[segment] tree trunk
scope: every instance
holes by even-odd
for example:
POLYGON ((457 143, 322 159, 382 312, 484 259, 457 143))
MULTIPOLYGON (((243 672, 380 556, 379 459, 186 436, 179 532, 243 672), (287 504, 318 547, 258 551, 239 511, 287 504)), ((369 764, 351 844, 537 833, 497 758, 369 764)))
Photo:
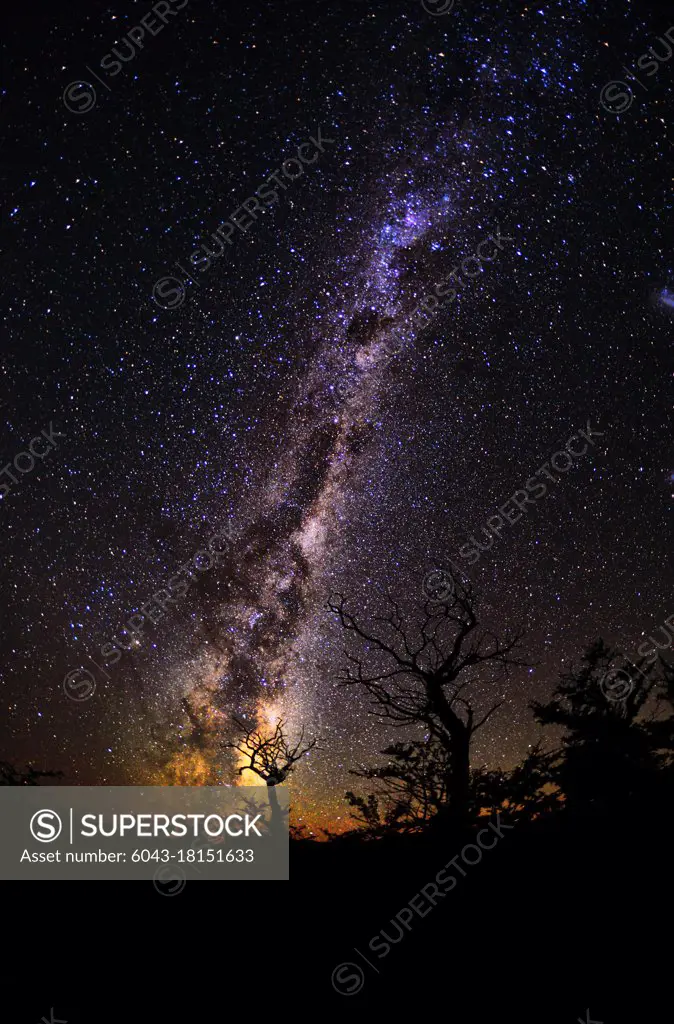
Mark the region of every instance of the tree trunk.
POLYGON ((452 822, 458 827, 463 827, 468 825, 470 817, 470 733, 466 729, 452 736, 451 760, 450 777, 447 781, 449 800, 449 811, 452 822))
POLYGON ((429 695, 433 710, 445 731, 444 737, 440 737, 449 753, 449 762, 446 780, 446 788, 448 796, 448 806, 446 812, 441 817, 453 826, 462 828, 468 825, 470 818, 470 743, 472 735, 470 724, 465 723, 458 717, 450 706, 446 696, 440 685, 435 684, 429 687, 429 695))
POLYGON ((269 802, 271 809, 271 813, 270 832, 275 835, 282 835, 284 826, 284 818, 282 810, 279 803, 274 784, 267 783, 267 789, 269 802))

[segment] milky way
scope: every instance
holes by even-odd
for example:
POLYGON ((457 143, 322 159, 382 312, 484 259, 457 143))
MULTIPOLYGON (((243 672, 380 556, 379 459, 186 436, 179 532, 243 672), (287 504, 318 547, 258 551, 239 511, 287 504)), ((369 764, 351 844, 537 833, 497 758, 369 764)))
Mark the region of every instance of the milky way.
MULTIPOLYGON (((499 632, 522 624, 535 666, 516 675, 474 754, 479 763, 512 764, 537 737, 526 703, 548 693, 557 673, 599 634, 630 651, 671 612, 667 557, 671 516, 671 299, 674 277, 666 229, 671 216, 669 119, 674 72, 665 64, 626 110, 606 109, 606 85, 668 25, 623 3, 596 12, 583 3, 458 5, 436 18, 419 3, 297 2, 233 12, 213 2, 187 7, 98 90, 94 107, 79 115, 63 104, 64 89, 114 48, 137 20, 132 15, 67 11, 51 23, 15 23, 7 102, 8 144, 13 154, 3 218, 14 256, 7 268, 6 348, 2 366, 3 466, 53 422, 65 436, 50 457, 22 476, 2 500, 4 757, 62 771, 71 782, 233 781, 232 716, 268 724, 283 716, 294 734, 303 726, 322 742, 293 776, 294 805, 307 820, 342 827, 350 769, 369 762, 393 737, 369 716, 362 694, 337 688, 344 640, 325 603, 338 590, 365 616, 380 614, 389 592, 411 609, 431 566, 455 563, 461 544, 590 418, 603 432, 601 442, 470 569, 485 621, 499 632), (176 266, 318 130, 335 142, 202 274, 195 274, 178 309, 162 309, 152 301, 153 284, 176 266), (226 556, 137 637, 114 666, 102 660, 101 649, 226 524, 236 538, 226 556), (80 665, 95 677, 95 694, 78 704, 64 692, 63 676, 80 665), (490 237, 505 242, 480 265, 490 237)), ((478 706, 495 696, 487 679, 475 692, 478 706)))
MULTIPOLYGON (((449 164, 449 147, 436 142, 433 152, 424 155, 441 181, 439 191, 414 192, 414 172, 394 173, 403 196, 392 200, 395 187, 388 187, 390 208, 364 248, 364 270, 354 285, 352 303, 328 312, 328 324, 312 342, 313 355, 299 385, 300 394, 290 410, 284 452, 269 471, 252 524, 244 529, 228 567, 230 598, 220 607, 212 628, 214 635, 229 638, 224 659, 217 655, 206 695, 202 684, 187 698, 197 721, 206 718, 211 729, 199 730, 198 741, 209 745, 225 726, 226 718, 212 711, 234 695, 236 704, 250 705, 253 719, 272 708, 275 717, 282 717, 295 732, 305 724, 321 722, 320 708, 307 706, 302 652, 313 629, 312 615, 325 599, 331 544, 339 530, 345 496, 357 474, 358 461, 366 452, 392 353, 401 351, 389 343, 402 332, 409 346, 415 342, 415 332, 407 325, 410 309, 431 283, 430 258, 439 246, 430 244, 450 230, 453 215, 444 178, 449 164)), ((461 143, 455 131, 452 144, 461 143)), ((185 763, 179 758, 181 774, 185 763)))

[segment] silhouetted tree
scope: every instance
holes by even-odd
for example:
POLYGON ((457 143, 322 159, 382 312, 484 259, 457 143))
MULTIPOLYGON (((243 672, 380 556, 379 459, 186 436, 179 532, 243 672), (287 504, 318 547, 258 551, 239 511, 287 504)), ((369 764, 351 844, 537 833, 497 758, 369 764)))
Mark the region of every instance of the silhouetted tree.
POLYGON ((522 762, 509 772, 481 768, 473 771, 473 801, 484 812, 494 813, 499 812, 504 819, 518 818, 524 813, 530 820, 560 810, 561 793, 555 781, 554 768, 559 756, 559 750, 543 751, 540 742, 529 750, 522 762))
POLYGON ((362 834, 369 837, 380 835, 398 824, 397 805, 387 810, 381 808, 379 797, 372 793, 365 796, 361 796, 348 790, 345 795, 348 804, 355 809, 351 816, 357 823, 362 834))
POLYGON ((437 740, 392 744, 380 752, 390 758, 386 764, 351 770, 352 775, 376 782, 375 791, 364 799, 350 791, 346 793, 347 802, 359 812, 351 816, 370 832, 396 827, 402 829, 415 829, 428 823, 447 803, 448 750, 437 740))
POLYGON ((305 744, 304 739, 304 727, 301 731, 297 743, 293 744, 285 735, 283 719, 277 722, 272 734, 266 735, 256 726, 250 726, 235 718, 234 720, 243 733, 242 740, 227 745, 237 750, 246 758, 246 763, 239 767, 238 775, 249 769, 256 774, 266 785, 272 813, 272 825, 282 822, 283 816, 275 790, 276 786, 284 783, 295 768, 296 764, 317 745, 317 737, 305 744))
POLYGON ((335 595, 327 605, 338 617, 342 627, 364 646, 367 660, 347 653, 350 664, 341 681, 342 685, 361 685, 371 697, 371 712, 397 726, 419 725, 445 748, 447 759, 445 784, 449 802, 442 815, 461 825, 469 819, 471 796, 470 747, 473 736, 503 703, 499 701, 478 718, 465 692, 476 684, 498 681, 508 674, 510 667, 528 665, 514 654, 521 640, 521 633, 502 643, 490 631, 479 629, 471 587, 458 586, 446 603, 427 602, 415 608, 414 620, 404 624, 400 606, 389 597, 391 609, 389 616, 375 618, 373 627, 367 628, 346 608, 344 596, 335 595))
POLYGON ((565 730, 559 757, 551 770, 551 776, 563 792, 566 804, 570 811, 583 813, 613 810, 650 793, 665 758, 656 751, 652 718, 648 719, 647 710, 655 704, 648 699, 654 696, 658 680, 655 664, 642 659, 638 664, 631 664, 598 639, 587 651, 580 666, 563 673, 549 703, 531 702, 531 707, 538 723, 561 727, 565 730))

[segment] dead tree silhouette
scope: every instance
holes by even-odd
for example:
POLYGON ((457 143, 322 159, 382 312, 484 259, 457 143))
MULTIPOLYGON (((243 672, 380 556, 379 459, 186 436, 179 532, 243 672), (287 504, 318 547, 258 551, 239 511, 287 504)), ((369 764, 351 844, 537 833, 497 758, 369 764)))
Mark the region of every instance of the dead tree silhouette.
POLYGON ((372 699, 371 713, 399 727, 419 724, 447 750, 447 803, 435 820, 463 826, 470 819, 471 805, 470 745, 474 735, 502 705, 503 701, 496 702, 479 718, 466 695, 467 689, 476 683, 501 681, 512 667, 528 667, 529 663, 514 655, 524 634, 518 632, 502 643, 490 631, 479 629, 472 586, 457 584, 452 595, 443 603, 429 601, 414 605, 414 613, 405 624, 399 603, 388 597, 391 610, 388 616, 375 618, 373 628, 365 628, 354 614, 346 610, 344 596, 337 594, 329 600, 328 606, 338 617, 342 627, 365 646, 367 663, 362 658, 346 652, 350 663, 340 681, 343 686, 358 685, 364 688, 372 699))
POLYGON ((299 761, 317 745, 317 737, 304 745, 304 728, 302 728, 297 743, 293 745, 286 735, 284 729, 285 723, 281 718, 276 724, 272 735, 266 736, 255 726, 250 726, 235 717, 234 721, 244 735, 240 743, 233 742, 226 745, 241 753, 248 761, 237 770, 239 775, 248 770, 254 772, 266 784, 272 817, 272 828, 282 825, 284 815, 274 788, 286 781, 299 761))

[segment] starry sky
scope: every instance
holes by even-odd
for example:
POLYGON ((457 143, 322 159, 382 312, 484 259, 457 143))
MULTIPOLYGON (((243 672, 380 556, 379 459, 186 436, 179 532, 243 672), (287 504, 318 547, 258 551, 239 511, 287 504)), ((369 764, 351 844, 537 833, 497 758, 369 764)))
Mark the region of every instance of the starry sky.
POLYGON ((599 635, 630 653, 673 612, 669 560, 674 477, 671 424, 674 269, 671 252, 671 124, 674 60, 667 60, 668 17, 648 2, 607 4, 380 0, 285 0, 227 5, 210 0, 176 0, 162 22, 147 3, 70 5, 57 11, 11 12, 5 43, 3 179, 4 290, 0 404, 3 477, 0 758, 62 772, 68 784, 206 783, 232 780, 231 756, 222 749, 234 714, 320 735, 321 742, 292 777, 296 816, 311 826, 343 827, 349 768, 369 764, 395 735, 371 718, 362 694, 337 687, 345 641, 325 602, 338 590, 363 617, 382 613, 388 592, 411 609, 431 568, 460 564, 479 596, 482 621, 500 633, 523 626, 532 668, 518 670, 498 693, 486 678, 473 695, 479 708, 503 693, 506 704, 476 739, 474 762, 509 768, 539 736, 526 704, 548 694, 559 672, 599 635), (459 550, 588 420, 602 437, 470 566, 459 550), (217 565, 190 575, 190 589, 135 632, 127 622, 223 529, 234 539, 217 565), (423 321, 412 312, 454 270, 456 294, 423 321), (245 222, 240 209, 276 173, 277 194, 245 222), (49 429, 59 432, 49 456, 12 463, 49 429), (72 689, 63 678, 86 666, 96 690, 72 689), (474 270, 491 237, 504 237, 493 259, 474 270), (164 301, 166 277, 178 278, 177 302, 164 301), (114 664, 100 652, 122 641, 114 664), (204 245, 212 258, 189 260, 204 245), (638 61, 653 45, 659 59, 638 61))

